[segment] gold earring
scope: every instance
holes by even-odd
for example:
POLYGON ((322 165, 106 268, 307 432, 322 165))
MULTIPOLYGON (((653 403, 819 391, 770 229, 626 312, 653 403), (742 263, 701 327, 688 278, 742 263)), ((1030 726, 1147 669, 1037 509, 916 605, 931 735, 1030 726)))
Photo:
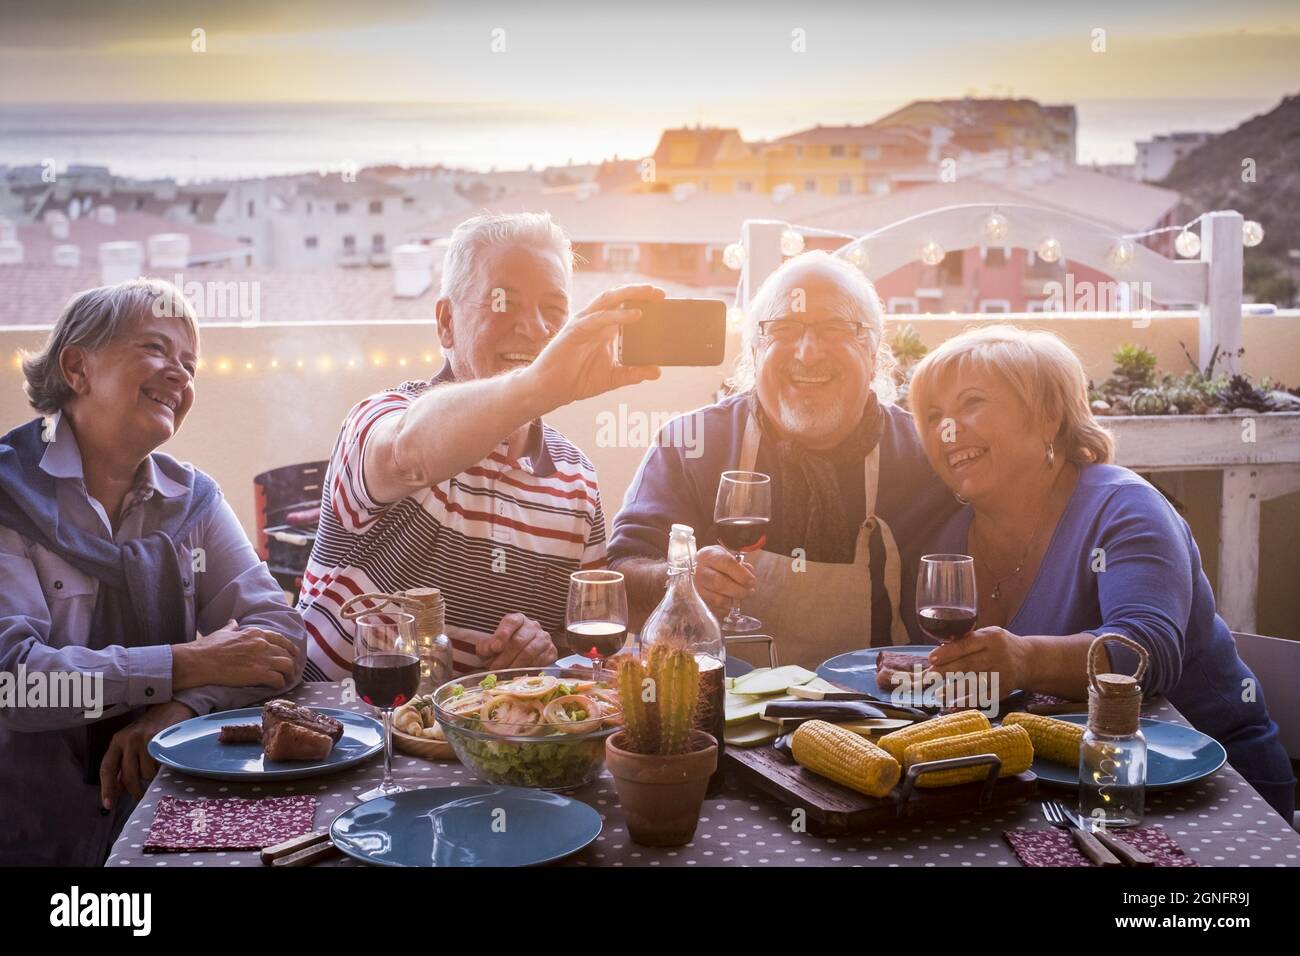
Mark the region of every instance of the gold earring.
POLYGON ((1046 457, 1047 467, 1050 469, 1054 464, 1055 453, 1054 452, 1054 442, 1048 441, 1046 447, 1046 457))

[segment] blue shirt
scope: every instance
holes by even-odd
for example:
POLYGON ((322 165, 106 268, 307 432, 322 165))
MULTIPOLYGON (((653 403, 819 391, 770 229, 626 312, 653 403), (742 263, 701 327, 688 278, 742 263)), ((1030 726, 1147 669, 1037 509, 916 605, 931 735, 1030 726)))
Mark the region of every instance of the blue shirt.
MULTIPOLYGON (((686 414, 683 418, 694 418, 694 431, 684 430, 678 419, 664 427, 658 444, 651 445, 626 495, 622 509, 615 518, 608 554, 611 563, 626 557, 666 558, 670 525, 683 522, 694 528, 700 547, 714 543, 711 536, 720 473, 737 467, 749 412, 747 391, 686 414)), ((955 499, 932 470, 921 447, 910 413, 894 405, 882 403, 883 420, 880 441, 880 472, 875 513, 892 529, 902 560, 902 618, 912 635, 916 635, 914 602, 915 572, 922 546, 958 508, 955 499)), ((845 517, 854 528, 865 522, 864 468, 862 459, 843 463, 837 474, 845 517)), ((773 475, 771 529, 779 527, 781 494, 772 443, 761 441, 754 470, 773 475)), ((802 542, 808 561, 820 561, 817 542, 802 542)), ((769 532, 769 541, 786 537, 769 532)))
MULTIPOLYGON (((199 715, 247 706, 272 695, 269 687, 200 686, 177 691, 172 688, 172 645, 88 647, 99 582, 41 545, 4 526, 0 531, 0 672, 50 684, 74 676, 101 681, 103 718, 175 699, 199 715)), ((101 816, 99 786, 84 783, 85 710, 84 706, 0 706, 0 865, 100 865, 136 801, 124 792, 111 816, 101 816)), ((305 650, 306 637, 300 616, 286 604, 283 592, 254 550, 230 506, 223 500, 181 545, 195 571, 187 598, 201 634, 215 632, 233 618, 241 625, 279 631, 305 650)), ((183 493, 184 485, 165 469, 190 467, 167 459, 159 466, 146 459, 124 504, 116 534, 102 505, 87 493, 76 435, 60 414, 54 435, 41 461, 41 469, 55 478, 60 522, 121 543, 157 530, 163 500, 183 493)))
MULTIPOLYGON (((1084 465, 1037 573, 1007 629, 1015 634, 1050 635, 1121 633, 1142 645, 1150 653, 1149 671, 1142 681, 1146 695, 1164 695, 1198 729, 1224 744, 1232 763, 1289 821, 1295 780, 1255 677, 1239 657, 1229 628, 1216 612, 1215 599, 1189 527, 1156 487, 1126 468, 1110 465, 1084 465)), ((967 553, 967 533, 975 512, 967 506, 950 520, 931 550, 967 553)), ((1115 673, 1135 673, 1138 663, 1137 653, 1117 643, 1107 647, 1115 673)))

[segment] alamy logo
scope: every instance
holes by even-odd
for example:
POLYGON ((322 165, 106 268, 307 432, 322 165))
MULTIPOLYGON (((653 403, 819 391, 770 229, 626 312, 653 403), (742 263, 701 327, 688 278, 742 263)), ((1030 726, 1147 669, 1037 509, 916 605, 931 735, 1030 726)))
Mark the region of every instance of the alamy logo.
POLYGON ((642 448, 654 444, 685 449, 685 457, 694 459, 703 455, 701 422, 698 413, 684 414, 673 412, 646 412, 631 410, 626 403, 620 403, 615 411, 602 411, 596 417, 597 430, 596 443, 601 448, 642 448))
POLYGON ((102 672, 27 671, 25 664, 19 664, 16 672, 0 671, 0 710, 27 708, 82 710, 86 719, 97 719, 103 715, 103 688, 104 676, 102 672))
MULTIPOLYGON (((173 277, 174 285, 180 289, 193 308, 198 318, 202 320, 221 320, 254 323, 260 322, 260 281, 214 281, 185 281, 184 276, 178 273, 173 277)), ((158 295, 153 304, 153 314, 160 318, 176 318, 182 314, 182 305, 169 295, 158 295)))
POLYGON ((56 893, 51 898, 50 925, 56 927, 129 927, 137 937, 150 935, 151 929, 151 893, 81 893, 78 886, 73 885, 69 893, 56 893))

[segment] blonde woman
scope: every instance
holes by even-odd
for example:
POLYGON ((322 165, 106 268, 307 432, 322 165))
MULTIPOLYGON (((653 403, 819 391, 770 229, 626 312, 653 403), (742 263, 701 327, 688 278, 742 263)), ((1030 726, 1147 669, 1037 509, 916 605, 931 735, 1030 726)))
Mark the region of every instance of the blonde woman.
MULTIPOLYGON (((1294 775, 1253 676, 1239 656, 1226 623, 1216 614, 1214 597, 1188 526, 1157 489, 1130 470, 1111 464, 1114 442, 1089 413, 1084 370, 1076 355, 1052 333, 997 326, 968 331, 944 343, 918 364, 911 383, 910 401, 916 427, 933 468, 964 506, 926 550, 973 555, 979 596, 976 630, 931 652, 930 663, 939 672, 998 672, 1001 686, 1085 699, 1086 650, 1097 633, 1118 632, 1142 644, 1151 654, 1146 693, 1165 695, 1194 726, 1223 743, 1233 765, 1289 823, 1294 809, 1294 775)), ((1133 651, 1111 644, 1109 652, 1113 669, 1132 673, 1137 663, 1133 651)))

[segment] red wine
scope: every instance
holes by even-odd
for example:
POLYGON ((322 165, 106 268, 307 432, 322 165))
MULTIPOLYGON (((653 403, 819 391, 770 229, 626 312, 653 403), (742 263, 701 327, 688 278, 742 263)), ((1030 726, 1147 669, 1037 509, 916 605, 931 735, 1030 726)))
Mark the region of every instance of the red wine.
POLYGON ((593 660, 606 660, 623 647, 626 641, 627 631, 625 624, 609 621, 583 621, 569 624, 566 629, 569 648, 576 653, 593 660))
POLYGON ((758 517, 723 518, 715 523, 717 536, 728 550, 734 553, 750 552, 761 548, 765 542, 769 519, 758 517))
POLYGON ((420 671, 420 660, 416 655, 388 653, 370 655, 356 659, 353 664, 353 676, 358 694, 364 702, 380 708, 397 707, 409 700, 415 695, 419 683, 420 671))
POLYGON ((974 628, 977 613, 972 609, 943 606, 930 606, 921 608, 918 615, 920 626, 932 637, 942 642, 947 642, 962 636, 974 628))

